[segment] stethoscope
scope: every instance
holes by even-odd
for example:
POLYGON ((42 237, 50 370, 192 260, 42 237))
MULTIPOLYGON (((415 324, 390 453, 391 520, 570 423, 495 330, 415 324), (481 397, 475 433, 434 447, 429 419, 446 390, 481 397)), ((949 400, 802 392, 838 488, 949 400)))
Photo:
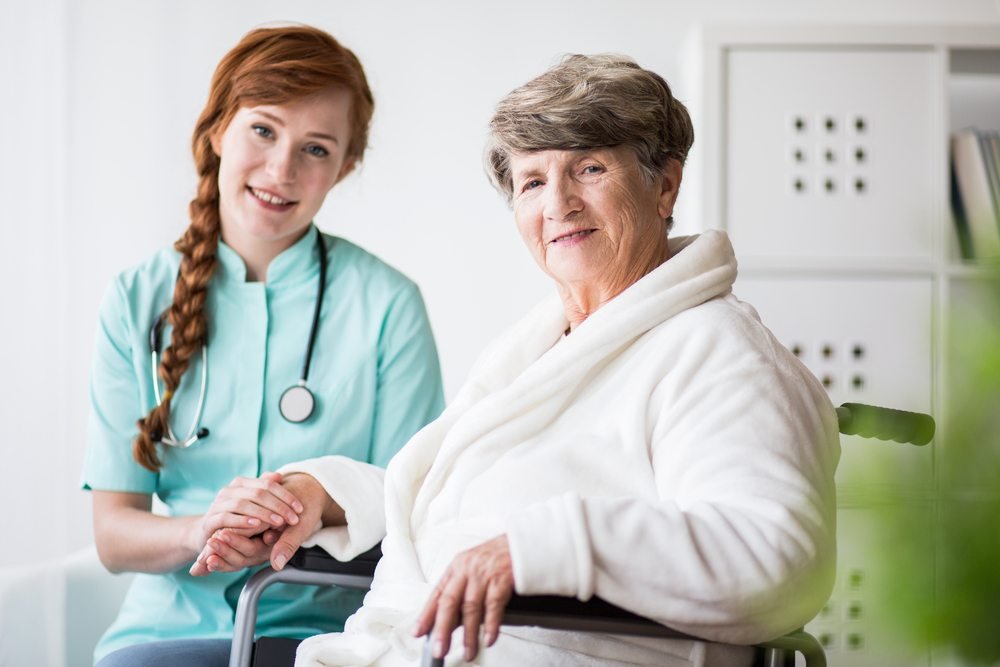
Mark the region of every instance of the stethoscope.
MULTIPOLYGON (((287 388, 282 394, 279 400, 279 412, 286 421, 293 423, 305 422, 312 414, 315 408, 315 397, 307 385, 307 380, 325 292, 327 263, 326 248, 322 233, 317 232, 316 243, 319 254, 319 279, 316 300, 304 363, 298 383, 287 388)), ((201 386, 194 418, 186 437, 182 439, 177 438, 171 427, 167 424, 167 434, 154 433, 153 441, 180 448, 187 448, 199 440, 209 436, 209 429, 200 425, 207 388, 208 367, 207 354, 207 341, 201 349, 202 365, 201 386)), ((161 350, 161 340, 164 323, 167 312, 163 311, 157 318, 150 329, 149 338, 151 353, 151 365, 154 394, 157 404, 162 402, 158 378, 158 357, 161 350)))

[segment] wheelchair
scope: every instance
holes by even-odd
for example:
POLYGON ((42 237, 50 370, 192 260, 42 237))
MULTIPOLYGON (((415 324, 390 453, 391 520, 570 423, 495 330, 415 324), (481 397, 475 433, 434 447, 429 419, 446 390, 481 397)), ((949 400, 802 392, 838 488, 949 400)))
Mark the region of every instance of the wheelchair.
MULTIPOLYGON (((264 590, 272 584, 280 582, 308 585, 334 585, 366 590, 370 586, 376 565, 381 555, 380 546, 348 562, 339 562, 318 548, 300 549, 282 571, 267 567, 254 574, 243 589, 238 602, 229 667, 291 667, 299 640, 262 637, 254 641, 257 604, 264 590)), ((520 596, 515 594, 507 606, 502 624, 508 626, 534 626, 558 630, 705 641, 701 638, 680 632, 596 598, 583 603, 576 599, 552 596, 520 596)), ((840 433, 922 446, 931 441, 935 430, 935 421, 928 415, 854 403, 846 403, 836 408, 840 433)), ((802 654, 807 667, 826 667, 826 658, 822 647, 815 637, 802 629, 755 646, 755 667, 794 667, 796 653, 802 654)), ((432 658, 429 639, 424 646, 421 667, 442 667, 444 660, 432 658)))

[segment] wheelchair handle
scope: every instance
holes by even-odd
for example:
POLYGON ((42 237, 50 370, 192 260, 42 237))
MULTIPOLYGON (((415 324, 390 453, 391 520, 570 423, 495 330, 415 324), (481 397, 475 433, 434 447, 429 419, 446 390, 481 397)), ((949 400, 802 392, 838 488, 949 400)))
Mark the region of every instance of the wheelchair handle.
POLYGON ((859 435, 863 437, 913 444, 919 446, 925 445, 933 438, 935 431, 935 421, 930 415, 856 403, 845 403, 836 409, 841 433, 848 435, 859 435))

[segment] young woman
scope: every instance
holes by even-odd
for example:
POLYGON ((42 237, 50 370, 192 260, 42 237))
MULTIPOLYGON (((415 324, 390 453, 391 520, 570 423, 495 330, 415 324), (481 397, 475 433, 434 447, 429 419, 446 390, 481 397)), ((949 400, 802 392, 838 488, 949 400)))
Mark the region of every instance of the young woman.
MULTIPOLYGON (((102 562, 111 570, 138 572, 119 615, 95 650, 100 665, 227 665, 235 602, 252 566, 268 561, 282 563, 320 521, 326 493, 310 476, 270 473, 287 462, 333 454, 369 463, 372 483, 380 482, 381 468, 414 432, 440 413, 443 402, 438 358, 422 299, 414 282, 346 240, 321 234, 311 223, 329 191, 359 163, 365 149, 374 103, 361 65, 353 53, 319 29, 299 26, 253 30, 221 60, 213 77, 209 97, 193 134, 193 153, 199 177, 197 194, 190 205, 191 224, 174 246, 116 277, 102 304, 92 375, 84 486, 93 491, 95 539, 102 562), (167 506, 166 516, 151 512, 153 493, 167 506)), ((258 627, 275 636, 309 636, 345 618, 361 603, 359 593, 274 586, 261 603, 258 627)))

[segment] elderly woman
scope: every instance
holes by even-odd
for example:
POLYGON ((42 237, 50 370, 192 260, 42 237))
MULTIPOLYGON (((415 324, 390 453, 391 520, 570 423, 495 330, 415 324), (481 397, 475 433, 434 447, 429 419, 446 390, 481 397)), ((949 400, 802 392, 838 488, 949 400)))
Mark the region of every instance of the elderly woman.
MULTIPOLYGON (((553 279, 559 297, 543 302, 485 349, 458 396, 440 418, 420 431, 391 462, 385 475, 385 554, 362 609, 349 620, 343 634, 314 637, 300 646, 296 665, 404 665, 416 662, 423 636, 431 631, 435 654, 485 665, 735 665, 750 662, 750 650, 686 641, 615 637, 498 626, 510 593, 598 597, 688 633, 718 642, 749 644, 778 636, 808 622, 831 592, 834 564, 834 472, 838 456, 836 419, 828 398, 813 377, 730 291, 737 274, 732 247, 723 232, 667 238, 685 159, 694 137, 688 114, 661 77, 617 56, 572 56, 500 101, 486 158, 491 179, 512 205, 518 231, 542 270, 553 279)), ((372 546, 382 535, 377 472, 344 458, 326 457, 283 469, 312 475, 339 506, 330 508, 347 525, 322 528, 312 540, 346 559, 372 546)))

